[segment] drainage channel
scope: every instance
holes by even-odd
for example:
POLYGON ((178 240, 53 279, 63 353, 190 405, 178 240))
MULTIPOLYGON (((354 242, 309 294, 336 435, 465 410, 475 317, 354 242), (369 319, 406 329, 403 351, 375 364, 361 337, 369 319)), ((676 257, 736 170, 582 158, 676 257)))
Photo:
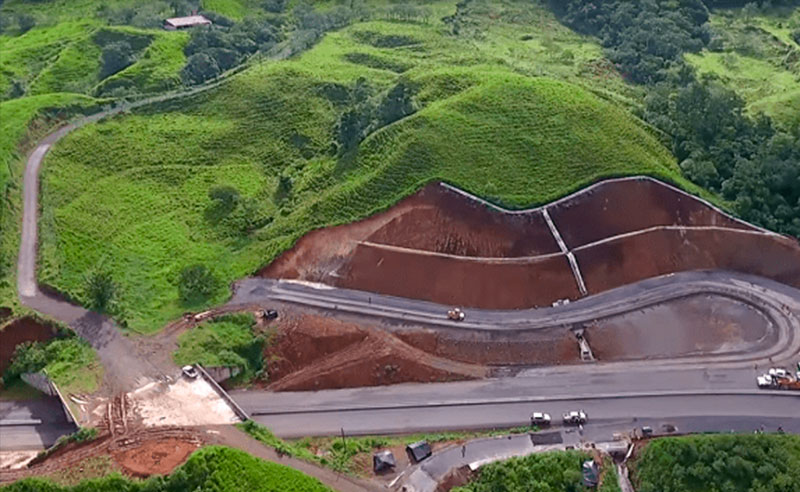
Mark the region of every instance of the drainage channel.
POLYGON ((585 297, 588 293, 576 259, 571 251, 569 251, 560 233, 549 215, 547 208, 543 208, 542 211, 543 216, 553 236, 560 248, 562 252, 566 255, 581 295, 585 297))

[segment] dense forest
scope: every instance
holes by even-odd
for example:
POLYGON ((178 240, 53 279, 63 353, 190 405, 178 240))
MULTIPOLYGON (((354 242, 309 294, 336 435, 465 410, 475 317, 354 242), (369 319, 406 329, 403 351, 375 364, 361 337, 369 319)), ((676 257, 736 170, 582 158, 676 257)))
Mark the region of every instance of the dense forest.
POLYGON ((707 435, 657 439, 649 443, 635 461, 634 476, 638 491, 644 492, 796 492, 800 479, 800 436, 759 434, 755 435, 707 435))
MULTIPOLYGON (((714 48, 715 36, 708 24, 710 7, 742 7, 750 11, 800 5, 798 0, 781 0, 757 2, 701 0, 683 0, 671 2, 611 0, 551 0, 549 4, 562 22, 578 31, 599 38, 608 56, 623 76, 632 82, 649 86, 650 90, 641 117, 669 135, 671 147, 686 177, 731 201, 736 212, 746 220, 780 232, 800 236, 800 127, 779 129, 768 117, 746 115, 744 102, 735 92, 712 78, 699 78, 683 59, 684 53, 714 48)), ((791 48, 785 55, 788 64, 800 62, 800 51, 791 48)))

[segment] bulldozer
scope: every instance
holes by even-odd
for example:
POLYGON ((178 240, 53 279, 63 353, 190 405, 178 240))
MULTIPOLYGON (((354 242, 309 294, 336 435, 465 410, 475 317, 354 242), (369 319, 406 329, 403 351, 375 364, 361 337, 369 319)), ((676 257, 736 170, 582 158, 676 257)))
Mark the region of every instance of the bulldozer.
POLYGON ((448 319, 455 321, 463 321, 465 318, 465 314, 461 309, 456 307, 457 308, 449 309, 447 313, 448 319))

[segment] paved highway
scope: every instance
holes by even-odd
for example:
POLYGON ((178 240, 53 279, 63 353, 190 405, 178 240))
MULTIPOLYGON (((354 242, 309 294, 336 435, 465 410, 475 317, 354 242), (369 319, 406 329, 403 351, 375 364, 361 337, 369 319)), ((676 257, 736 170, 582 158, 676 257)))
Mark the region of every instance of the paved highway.
POLYGON ((341 429, 354 434, 381 433, 523 425, 534 408, 558 414, 570 408, 583 407, 605 423, 641 418, 680 417, 748 417, 784 419, 800 416, 800 395, 768 392, 755 388, 755 376, 774 364, 793 365, 800 355, 800 290, 765 279, 731 272, 714 271, 708 272, 685 272, 639 282, 555 308, 506 311, 467 309, 468 319, 460 323, 446 320, 444 305, 306 283, 252 278, 239 282, 229 306, 260 304, 279 301, 393 321, 392 329, 401 330, 411 325, 457 330, 517 331, 588 322, 602 317, 613 316, 693 294, 717 294, 745 302, 760 310, 771 322, 773 344, 746 352, 662 360, 647 360, 529 369, 518 377, 493 380, 302 392, 233 392, 233 396, 254 419, 271 427, 277 434, 287 437, 314 434, 334 434, 341 429))
POLYGON ((68 422, 64 411, 59 400, 53 397, 46 397, 41 399, 21 401, 0 401, 0 451, 15 450, 29 450, 43 449, 52 445, 60 436, 74 432, 77 428, 68 422))
POLYGON ((782 418, 800 417, 800 393, 758 390, 754 384, 755 369, 722 370, 660 369, 614 372, 600 370, 601 366, 593 365, 566 369, 542 369, 534 376, 463 382, 427 384, 409 384, 383 387, 303 392, 272 393, 253 391, 238 391, 231 394, 254 419, 270 427, 279 435, 286 437, 314 434, 334 434, 341 429, 353 434, 384 433, 525 425, 532 411, 541 410, 556 415, 571 409, 584 408, 596 419, 628 421, 632 418, 719 416, 750 416, 782 418))

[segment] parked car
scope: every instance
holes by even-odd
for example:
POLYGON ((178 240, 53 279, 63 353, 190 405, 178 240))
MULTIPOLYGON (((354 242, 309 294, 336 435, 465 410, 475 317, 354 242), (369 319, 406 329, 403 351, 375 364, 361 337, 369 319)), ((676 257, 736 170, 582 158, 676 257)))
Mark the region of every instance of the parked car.
POLYGON ((582 410, 573 411, 563 414, 563 420, 564 424, 579 425, 585 424, 588 418, 587 414, 582 410))
POLYGON ((190 365, 187 365, 182 367, 182 372, 186 377, 190 379, 194 379, 198 377, 198 372, 194 366, 190 365))
POLYGON ((531 418, 531 426, 546 426, 551 424, 551 417, 548 413, 540 412, 533 412, 531 418))

